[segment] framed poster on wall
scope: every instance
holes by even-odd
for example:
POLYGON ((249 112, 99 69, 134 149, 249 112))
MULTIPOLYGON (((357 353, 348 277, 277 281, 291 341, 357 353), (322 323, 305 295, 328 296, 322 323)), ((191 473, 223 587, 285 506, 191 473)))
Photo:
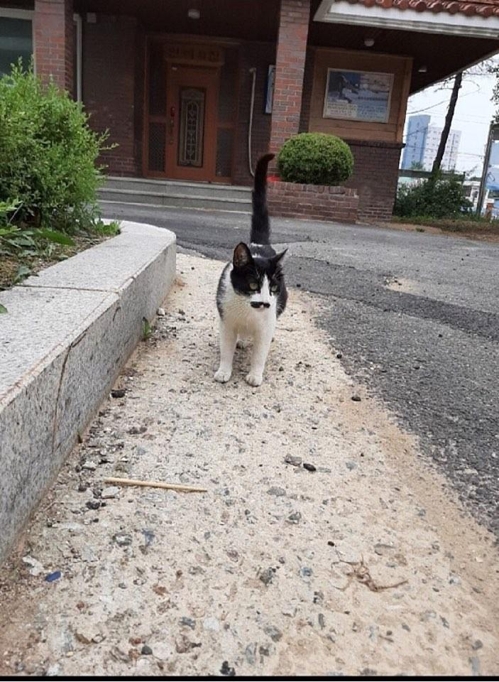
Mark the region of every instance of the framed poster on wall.
POLYGON ((389 119, 391 97, 393 85, 393 74, 335 69, 330 68, 327 73, 326 90, 324 100, 323 118, 329 118, 382 123, 387 123, 389 119))
POLYGON ((266 85, 265 99, 265 103, 264 114, 272 114, 272 105, 274 92, 275 80, 275 65, 269 65, 268 69, 266 85))

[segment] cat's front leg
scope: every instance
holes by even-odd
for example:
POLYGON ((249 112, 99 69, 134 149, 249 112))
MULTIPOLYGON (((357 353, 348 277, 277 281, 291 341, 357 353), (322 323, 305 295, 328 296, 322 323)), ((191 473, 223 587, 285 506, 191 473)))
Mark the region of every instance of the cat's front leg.
POLYGON ((215 380, 222 383, 229 381, 232 373, 232 368, 233 358, 235 350, 237 338, 237 334, 235 330, 221 320, 220 327, 220 366, 214 376, 215 380))
POLYGON ((274 332, 274 328, 268 329, 263 332, 254 339, 253 351, 251 361, 251 366, 250 371, 246 377, 246 382, 250 385, 255 387, 260 386, 263 380, 263 375, 274 332))

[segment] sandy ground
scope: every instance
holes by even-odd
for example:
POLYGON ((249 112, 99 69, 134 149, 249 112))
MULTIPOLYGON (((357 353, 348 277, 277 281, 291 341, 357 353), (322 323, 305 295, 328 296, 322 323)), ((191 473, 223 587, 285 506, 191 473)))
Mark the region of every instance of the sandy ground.
POLYGON ((240 351, 231 383, 222 386, 212 380, 218 357, 214 295, 221 263, 179 255, 177 281, 151 339, 141 344, 117 382, 125 397, 108 399, 67 463, 10 562, 0 570, 0 674, 99 675, 304 675, 327 674, 491 675, 499 673, 498 555, 489 534, 461 512, 439 476, 424 465, 414 441, 401 431, 379 403, 351 380, 313 320, 320 312, 321 300, 292 291, 288 310, 280 321, 263 386, 253 390, 244 381, 247 351, 240 351), (207 493, 179 493, 146 488, 111 487, 102 482, 108 476, 167 481, 207 487, 207 493))

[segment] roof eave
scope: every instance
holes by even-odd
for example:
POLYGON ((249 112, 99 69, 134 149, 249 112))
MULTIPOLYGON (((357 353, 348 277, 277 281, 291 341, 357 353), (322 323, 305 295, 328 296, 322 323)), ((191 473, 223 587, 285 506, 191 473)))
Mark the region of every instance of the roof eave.
POLYGON ((484 17, 475 15, 469 16, 462 13, 451 14, 447 12, 432 13, 428 12, 418 12, 408 9, 403 11, 394 7, 384 8, 380 6, 366 7, 361 4, 351 4, 343 0, 322 0, 314 16, 314 20, 320 22, 359 25, 389 29, 413 31, 442 35, 442 34, 480 38, 499 38, 499 17, 495 16, 484 17))

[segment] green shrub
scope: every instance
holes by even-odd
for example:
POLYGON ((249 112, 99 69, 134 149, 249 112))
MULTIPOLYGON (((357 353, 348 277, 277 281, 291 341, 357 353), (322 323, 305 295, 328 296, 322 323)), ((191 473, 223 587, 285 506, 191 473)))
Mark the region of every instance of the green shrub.
POLYGON ((278 158, 278 169, 281 177, 284 181, 298 183, 324 185, 337 185, 343 183, 352 175, 354 162, 352 153, 348 145, 338 137, 322 133, 301 133, 287 140, 281 149, 278 158))
POLYGON ((9 221, 22 226, 41 226, 69 232, 90 227, 96 219, 96 191, 101 179, 100 169, 96 167, 96 160, 102 150, 106 135, 99 135, 91 131, 87 123, 88 117, 77 103, 53 84, 44 87, 34 74, 32 68, 24 71, 19 63, 10 74, 0 78, 0 203, 16 202, 18 207, 9 221))
POLYGON ((452 177, 448 179, 438 177, 427 179, 409 186, 403 185, 398 190, 394 208, 394 215, 402 217, 413 217, 422 216, 434 218, 454 218, 465 214, 469 214, 472 208, 472 204, 466 197, 462 183, 458 178, 452 177))

